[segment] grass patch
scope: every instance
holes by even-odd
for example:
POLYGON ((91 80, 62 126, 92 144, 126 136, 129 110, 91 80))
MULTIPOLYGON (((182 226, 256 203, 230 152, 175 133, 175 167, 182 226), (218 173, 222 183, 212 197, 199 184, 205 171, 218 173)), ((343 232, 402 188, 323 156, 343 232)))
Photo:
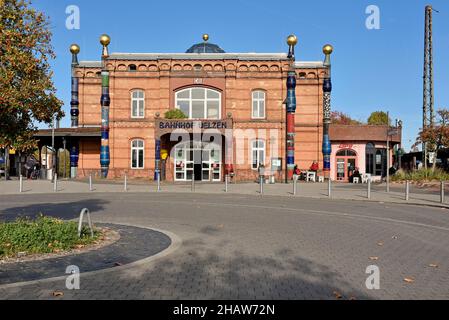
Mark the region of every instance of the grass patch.
POLYGON ((77 222, 71 221, 65 221, 58 219, 41 215, 34 220, 27 218, 20 218, 13 222, 5 223, 0 223, 0 258, 11 257, 17 256, 19 253, 32 254, 39 254, 58 253, 81 247, 96 242, 100 235, 100 231, 94 230, 94 237, 91 237, 90 230, 87 226, 83 226, 80 239, 78 236, 78 227, 77 222))
POLYGON ((395 182, 407 181, 420 182, 428 182, 445 181, 449 181, 449 174, 441 169, 434 169, 436 170, 428 169, 419 170, 407 172, 400 170, 390 179, 395 182))

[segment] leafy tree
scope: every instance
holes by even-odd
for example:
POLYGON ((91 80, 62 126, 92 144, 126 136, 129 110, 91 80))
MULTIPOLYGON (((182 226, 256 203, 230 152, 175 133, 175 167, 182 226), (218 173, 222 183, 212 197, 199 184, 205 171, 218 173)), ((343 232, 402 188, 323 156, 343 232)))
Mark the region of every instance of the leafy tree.
POLYGON ((359 125, 362 123, 358 121, 353 119, 348 115, 342 112, 337 111, 333 111, 331 114, 331 122, 332 124, 347 125, 359 125))
POLYGON ((49 61, 55 57, 51 42, 51 35, 48 19, 45 15, 31 7, 29 0, 0 0, 0 146, 7 147, 12 147, 20 152, 31 151, 35 149, 37 143, 33 136, 37 123, 51 123, 54 114, 59 120, 64 114, 61 109, 62 103, 56 96, 56 90, 52 81, 52 74, 49 61))
POLYGON ((372 113, 368 119, 368 125, 387 125, 391 124, 391 119, 389 118, 387 113, 383 111, 376 111, 372 113))
POLYGON ((173 109, 168 111, 165 114, 165 118, 168 119, 184 119, 188 117, 179 109, 173 109))
MULTIPOLYGON (((416 147, 421 144, 426 143, 429 150, 437 151, 442 148, 449 148, 449 109, 441 109, 436 112, 438 116, 436 123, 432 126, 427 127, 420 131, 416 142, 412 147, 416 147)), ((433 166, 435 169, 436 162, 435 160, 433 166)))

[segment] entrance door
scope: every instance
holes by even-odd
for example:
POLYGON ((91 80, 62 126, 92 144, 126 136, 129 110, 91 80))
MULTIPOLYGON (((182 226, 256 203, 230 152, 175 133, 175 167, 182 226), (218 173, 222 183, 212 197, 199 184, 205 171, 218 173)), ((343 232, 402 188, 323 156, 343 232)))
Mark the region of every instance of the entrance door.
POLYGON ((356 167, 357 163, 357 154, 352 150, 340 150, 336 156, 336 163, 337 181, 348 182, 350 177, 354 171, 356 167))
POLYGON ((175 171, 175 181, 191 181, 193 178, 196 181, 208 181, 221 182, 221 170, 222 166, 221 161, 221 150, 217 145, 209 144, 204 147, 201 143, 195 143, 189 142, 175 146, 175 157, 174 161, 175 171))

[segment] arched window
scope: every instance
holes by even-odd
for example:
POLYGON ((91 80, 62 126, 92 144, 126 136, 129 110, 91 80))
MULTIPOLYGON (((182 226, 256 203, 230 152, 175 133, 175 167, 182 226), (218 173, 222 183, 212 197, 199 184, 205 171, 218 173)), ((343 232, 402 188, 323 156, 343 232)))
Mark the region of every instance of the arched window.
POLYGON ((136 139, 131 142, 131 168, 134 169, 143 169, 144 167, 144 141, 140 139, 136 139))
POLYGON ((212 89, 200 88, 187 88, 176 93, 175 106, 179 109, 190 119, 221 119, 221 93, 212 89))
POLYGON ((366 173, 369 174, 375 175, 376 167, 375 159, 376 149, 374 144, 372 143, 368 143, 366 146, 366 173))
POLYGON ((265 118, 265 114, 266 96, 265 92, 260 90, 258 90, 252 92, 252 118, 255 119, 263 119, 265 118))
POLYGON ((137 71, 137 66, 134 64, 130 64, 128 67, 128 71, 137 71))
POLYGON ((265 141, 260 139, 252 141, 251 150, 252 157, 251 161, 253 170, 257 170, 260 164, 266 165, 265 164, 265 158, 266 152, 265 141))
POLYGON ((145 103, 144 99, 145 99, 144 95, 144 91, 140 90, 133 90, 131 93, 131 117, 134 118, 144 118, 144 111, 145 103))

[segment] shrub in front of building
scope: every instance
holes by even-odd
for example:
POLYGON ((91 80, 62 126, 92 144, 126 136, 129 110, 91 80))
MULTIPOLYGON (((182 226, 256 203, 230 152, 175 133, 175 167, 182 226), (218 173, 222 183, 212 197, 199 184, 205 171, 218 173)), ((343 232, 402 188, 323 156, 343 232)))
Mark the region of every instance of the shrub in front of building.
POLYGON ((434 169, 436 170, 430 168, 426 169, 422 169, 408 172, 400 170, 392 177, 392 181, 397 182, 409 181, 414 182, 424 182, 449 181, 449 174, 441 169, 434 169))

